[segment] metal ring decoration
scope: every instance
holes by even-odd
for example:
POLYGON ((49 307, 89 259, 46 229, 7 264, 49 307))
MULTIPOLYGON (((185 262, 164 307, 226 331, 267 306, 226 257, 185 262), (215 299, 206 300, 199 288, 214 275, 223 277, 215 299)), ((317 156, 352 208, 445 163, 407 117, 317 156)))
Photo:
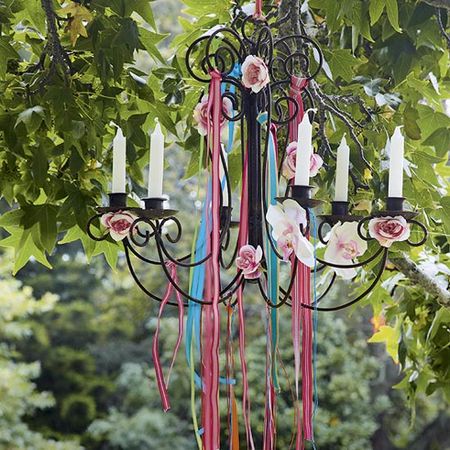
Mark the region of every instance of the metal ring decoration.
POLYGON ((161 232, 161 233, 170 243, 174 244, 180 241, 182 234, 182 225, 178 218, 175 217, 175 216, 171 216, 166 218, 161 219, 159 225, 161 232), (170 234, 168 221, 169 222, 173 222, 176 226, 177 227, 176 234, 173 238, 171 234, 170 234), (163 227, 166 223, 166 232, 162 234, 163 228, 163 227))
POLYGON ((89 237, 93 240, 99 242, 104 240, 108 238, 109 237, 109 233, 108 231, 104 232, 101 236, 98 236, 93 233, 91 229, 93 226, 93 222, 103 216, 103 213, 98 213, 90 218, 86 226, 86 231, 89 237))
MULTIPOLYGON (((304 65, 300 63, 304 76, 308 81, 316 77, 323 65, 323 54, 319 45, 312 39, 304 35, 290 35, 274 41, 274 52, 277 61, 283 62, 282 68, 285 76, 284 78, 290 79, 291 75, 298 75, 298 71, 294 71, 294 66, 295 60, 304 61, 304 65), (303 52, 305 48, 311 48, 313 53, 316 52, 318 57, 317 66, 313 72, 309 74, 309 70, 311 65, 309 56, 303 52), (296 51, 292 52, 287 42, 291 40, 296 45, 301 44, 302 50, 297 49, 296 51), (276 55, 279 51, 280 56, 276 55)), ((271 74, 276 81, 277 79, 274 69, 271 74)))
POLYGON ((418 247, 424 244, 426 241, 428 237, 428 232, 425 226, 425 225, 418 221, 413 219, 410 219, 406 222, 413 225, 418 226, 423 234, 423 236, 420 240, 416 242, 412 241, 409 237, 407 241, 406 241, 409 245, 414 247, 418 247))
POLYGON ((156 235, 160 231, 160 227, 158 221, 154 222, 154 221, 144 217, 139 217, 134 221, 130 227, 128 237, 132 244, 138 247, 144 248, 149 242, 152 237, 156 235), (152 230, 150 233, 147 229, 144 234, 141 230, 138 233, 139 227, 138 229, 139 224, 144 224, 150 227, 152 230), (137 240, 135 236, 139 236, 143 240, 137 240))
POLYGON ((357 228, 357 232, 359 237, 363 240, 367 242, 368 242, 374 239, 374 238, 371 237, 368 232, 365 234, 363 234, 362 229, 363 231, 363 226, 373 218, 375 217, 371 215, 368 216, 363 218, 359 221, 357 228))

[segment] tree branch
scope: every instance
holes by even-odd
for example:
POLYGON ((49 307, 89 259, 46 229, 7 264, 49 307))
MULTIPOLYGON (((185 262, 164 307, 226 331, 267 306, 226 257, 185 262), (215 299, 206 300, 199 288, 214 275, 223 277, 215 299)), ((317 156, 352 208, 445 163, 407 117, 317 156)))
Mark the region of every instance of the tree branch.
POLYGON ((405 255, 403 254, 398 256, 396 255, 391 256, 390 260, 397 268, 401 272, 413 283, 420 286, 425 291, 435 298, 443 306, 450 307, 450 291, 442 288, 433 278, 429 276, 414 262, 405 255))
POLYGON ((67 82, 72 72, 72 65, 70 59, 59 38, 57 20, 56 14, 53 8, 53 4, 52 0, 41 0, 41 5, 46 15, 47 35, 47 42, 45 46, 39 62, 26 71, 31 72, 44 69, 44 62, 47 55, 51 60, 49 69, 44 78, 40 80, 38 88, 30 93, 35 93, 43 88, 56 75, 58 67, 62 69, 65 81, 67 82))

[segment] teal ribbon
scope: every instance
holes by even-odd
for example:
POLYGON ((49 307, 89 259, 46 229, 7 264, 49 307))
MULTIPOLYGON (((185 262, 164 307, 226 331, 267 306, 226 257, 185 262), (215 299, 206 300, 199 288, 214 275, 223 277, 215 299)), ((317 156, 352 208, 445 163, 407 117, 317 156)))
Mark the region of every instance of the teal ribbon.
MULTIPOLYGON (((269 298, 273 304, 278 303, 279 287, 279 263, 278 258, 269 241, 270 237, 266 234, 265 239, 267 267, 268 272, 267 276, 268 282, 268 294, 269 298)), ((267 175, 266 179, 267 185, 267 203, 275 206, 277 202, 276 198, 278 194, 278 185, 277 181, 278 171, 278 167, 276 155, 274 137, 269 129, 268 158, 267 175)), ((279 382, 278 380, 276 350, 278 347, 278 308, 271 308, 271 315, 270 319, 271 327, 271 342, 273 354, 272 373, 272 377, 275 389, 279 389, 279 382)), ((262 125, 268 122, 268 115, 265 111, 258 116, 258 122, 262 125)))

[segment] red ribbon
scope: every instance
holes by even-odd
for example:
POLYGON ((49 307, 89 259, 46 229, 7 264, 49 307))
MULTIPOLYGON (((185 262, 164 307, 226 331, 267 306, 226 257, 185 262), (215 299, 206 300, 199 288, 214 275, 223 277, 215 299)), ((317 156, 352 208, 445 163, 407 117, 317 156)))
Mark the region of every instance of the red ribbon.
MULTIPOLYGON (((176 290, 176 298, 178 306, 178 320, 179 324, 178 335, 167 377, 167 382, 164 378, 160 360, 159 349, 159 343, 160 323, 163 312, 173 292, 174 288, 171 282, 169 282, 164 296, 160 305, 158 316, 157 327, 153 338, 152 349, 152 354, 156 377, 157 384, 160 394, 163 409, 166 413, 170 408, 170 403, 168 393, 168 388, 170 376, 181 342, 183 334, 183 323, 184 307, 182 298, 179 292, 176 290)), ((174 282, 178 284, 178 280, 176 267, 174 263, 169 260, 166 264, 167 268, 171 273, 171 277, 174 282)))
POLYGON ((295 113, 297 104, 297 115, 289 123, 289 136, 290 142, 297 141, 298 137, 298 126, 303 118, 304 114, 304 106, 302 96, 303 93, 308 84, 308 79, 300 78, 292 74, 291 79, 289 95, 295 100, 296 104, 291 101, 289 103, 289 117, 293 117, 295 113))

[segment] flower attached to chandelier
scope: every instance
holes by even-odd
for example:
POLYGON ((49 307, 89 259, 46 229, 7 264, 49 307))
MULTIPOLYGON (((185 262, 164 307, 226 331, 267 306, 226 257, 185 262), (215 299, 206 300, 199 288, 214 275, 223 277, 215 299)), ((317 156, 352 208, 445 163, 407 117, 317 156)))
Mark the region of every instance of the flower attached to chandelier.
POLYGON ((251 245, 243 245, 239 250, 238 256, 236 260, 236 264, 238 269, 242 270, 243 278, 250 279, 258 279, 261 275, 261 262, 263 254, 262 249, 259 245, 256 249, 251 245))
POLYGON ((119 211, 115 212, 110 212, 102 215, 101 219, 101 223, 109 232, 112 239, 118 242, 122 240, 128 236, 131 227, 133 223, 137 218, 136 216, 128 212, 124 211, 119 211))
POLYGON ((287 261, 293 253, 304 264, 310 267, 314 267, 314 247, 302 233, 300 227, 306 230, 307 222, 306 211, 296 201, 288 199, 284 201, 282 206, 278 205, 270 205, 266 215, 267 220, 272 227, 272 235, 283 255, 283 259, 287 261))
MULTIPOLYGON (((206 136, 208 132, 208 106, 209 96, 205 94, 200 101, 196 106, 193 113, 193 118, 196 123, 196 127, 198 131, 201 136, 206 136)), ((231 117, 233 113, 233 108, 231 100, 226 97, 221 100, 223 100, 223 110, 225 114, 229 117, 231 117)), ((222 113, 220 125, 220 130, 222 131, 226 125, 228 121, 222 113)))
MULTIPOLYGON (((295 140, 288 145, 286 151, 286 155, 282 167, 282 173, 285 178, 289 180, 295 177, 296 163, 297 150, 298 144, 295 140)), ((316 176, 323 164, 323 160, 320 155, 316 153, 312 153, 310 161, 310 176, 312 177, 316 176)))
MULTIPOLYGON (((338 222, 331 230, 324 256, 326 262, 339 265, 351 265, 355 263, 355 258, 364 254, 367 249, 367 242, 360 237, 358 233, 358 222, 338 222)), ((351 279, 357 275, 355 268, 343 268, 331 267, 337 275, 345 279, 351 279)))
POLYGON ((264 61, 260 57, 252 55, 248 55, 244 61, 241 68, 242 72, 242 84, 247 88, 251 89, 255 93, 259 92, 270 82, 269 71, 267 66, 264 61))
POLYGON ((371 219, 368 226, 370 236, 378 241, 381 246, 386 247, 390 247, 394 241, 404 241, 408 239, 410 235, 410 227, 406 220, 403 216, 399 216, 393 217, 387 216, 385 217, 376 217, 371 219))

